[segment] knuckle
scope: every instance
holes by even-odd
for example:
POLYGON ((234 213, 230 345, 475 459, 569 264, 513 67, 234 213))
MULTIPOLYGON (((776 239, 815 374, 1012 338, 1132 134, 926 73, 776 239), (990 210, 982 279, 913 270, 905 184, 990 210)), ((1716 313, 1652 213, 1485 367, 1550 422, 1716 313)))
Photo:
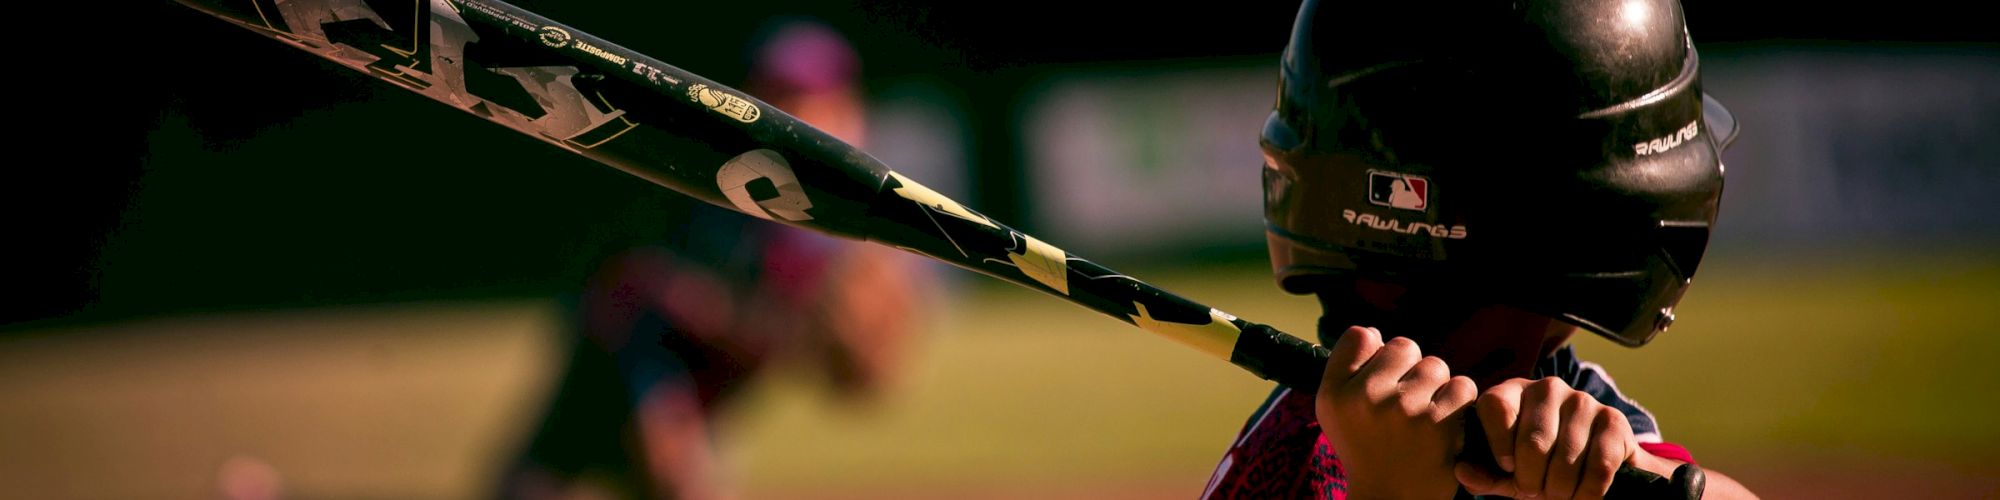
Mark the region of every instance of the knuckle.
POLYGON ((1446 383, 1445 389, 1446 393, 1453 401, 1468 402, 1472 401, 1478 395, 1476 383, 1469 378, 1464 376, 1456 376, 1450 378, 1446 383))
POLYGON ((1334 345, 1334 350, 1342 350, 1351 352, 1360 350, 1361 346, 1365 344, 1376 343, 1380 341, 1371 342, 1372 338, 1372 331, 1367 329, 1356 326, 1348 328, 1345 333, 1335 340, 1334 345))
POLYGON ((1412 358, 1416 358, 1421 356, 1421 349, 1415 342, 1403 337, 1395 337, 1384 344, 1383 351, 1393 353, 1399 356, 1406 356, 1412 358))
POLYGON ((1565 415, 1573 418, 1584 419, 1594 418, 1600 405, 1595 398, 1584 392, 1576 391, 1564 396, 1561 403, 1565 415))
POLYGON ((1511 379, 1486 388, 1481 392, 1484 394, 1491 394, 1510 397, 1517 397, 1522 391, 1524 386, 1521 379, 1511 379))
POLYGON ((1380 344, 1381 340, 1379 331, 1375 329, 1358 326, 1350 327, 1350 332, 1354 334, 1354 338, 1360 343, 1373 344, 1380 344))
MULTIPOLYGON (((1440 422, 1465 412, 1471 400, 1471 394, 1462 388, 1458 388, 1452 383, 1448 383, 1433 399, 1430 410, 1432 417, 1440 422)), ((1477 419, 1476 415, 1468 418, 1477 419)))
POLYGON ((1551 393, 1558 389, 1566 388, 1569 386, 1558 377, 1545 377, 1536 380, 1529 384, 1529 389, 1544 394, 1551 393))
POLYGON ((1557 436, 1555 430, 1544 427, 1539 427, 1528 430, 1523 443, 1527 450, 1541 456, 1548 456, 1553 449, 1557 436))
POLYGON ((1621 431, 1627 433, 1631 433, 1629 419, 1623 412, 1615 408, 1608 406, 1603 406, 1598 410, 1604 419, 1609 423, 1612 429, 1621 431))
POLYGON ((1425 355, 1419 361, 1419 366, 1427 368, 1444 368, 1446 365, 1442 359, 1433 355, 1425 355))
POLYGON ((1606 434, 1624 435, 1632 433, 1627 417, 1620 411, 1609 406, 1601 406, 1595 412, 1595 419, 1606 434))
POLYGON ((1431 381, 1443 380, 1449 377, 1449 368, 1442 359, 1434 356, 1426 356, 1420 360, 1414 368, 1417 376, 1424 380, 1431 381))
POLYGON ((1622 460, 1618 457, 1604 454, 1600 454, 1591 459, 1586 465, 1589 467, 1588 472, 1594 475, 1601 475, 1604 477, 1608 477, 1622 465, 1622 460))
POLYGON ((1583 462, 1591 440, 1583 439, 1570 439, 1562 441, 1558 444, 1557 457, 1567 465, 1575 466, 1583 462))
POLYGON ((1542 401, 1546 400, 1551 391, 1548 384, 1538 381, 1529 384, 1522 388, 1521 396, 1522 400, 1542 401))
POLYGON ((1572 391, 1566 396, 1569 401, 1581 409, 1593 409, 1598 403, 1594 397, 1588 393, 1581 391, 1572 391))

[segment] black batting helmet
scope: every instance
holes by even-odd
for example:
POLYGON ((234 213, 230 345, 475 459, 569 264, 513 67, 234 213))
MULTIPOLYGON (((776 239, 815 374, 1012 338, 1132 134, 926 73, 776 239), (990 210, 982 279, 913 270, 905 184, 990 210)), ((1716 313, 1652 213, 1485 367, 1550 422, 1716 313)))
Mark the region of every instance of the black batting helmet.
POLYGON ((1699 64, 1677 0, 1525 0, 1439 7, 1423 2, 1305 1, 1283 57, 1279 99, 1261 134, 1267 239, 1279 285, 1296 294, 1323 290, 1318 280, 1364 278, 1438 283, 1577 325, 1627 346, 1641 346, 1665 329, 1705 250, 1724 183, 1720 154, 1736 130, 1731 116, 1701 91, 1699 64))

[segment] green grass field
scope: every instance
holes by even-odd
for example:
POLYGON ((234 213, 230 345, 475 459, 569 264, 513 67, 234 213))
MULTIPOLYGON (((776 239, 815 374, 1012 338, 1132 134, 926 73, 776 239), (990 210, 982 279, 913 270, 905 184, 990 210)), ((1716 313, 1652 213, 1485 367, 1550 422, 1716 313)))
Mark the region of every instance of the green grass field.
MULTIPOLYGON (((462 498, 480 495, 532 416, 561 356, 553 303, 418 304, 160 319, 32 332, 0 338, 0 491, 23 498, 212 498, 217 467, 234 456, 270 463, 293 498, 462 498)), ((1741 479, 1770 498, 1838 497, 1992 498, 2000 492, 2000 432, 1990 421, 2000 403, 2000 259, 1988 252, 1963 252, 1911 260, 1849 254, 1791 257, 1722 256, 1713 260, 1685 302, 1676 328, 1646 350, 1627 350, 1595 338, 1578 339, 1581 354, 1607 366, 1622 386, 1660 416, 1668 439, 1688 445, 1705 464, 1741 479)), ((1193 498, 1241 422, 1270 387, 1233 367, 1104 317, 1024 290, 982 284, 942 308, 901 389, 870 406, 833 402, 803 373, 782 373, 735 410, 724 440, 736 482, 747 498, 1193 498)), ((1128 272, 1238 315, 1298 333, 1310 332, 1313 303, 1277 293, 1260 266, 1128 272)))

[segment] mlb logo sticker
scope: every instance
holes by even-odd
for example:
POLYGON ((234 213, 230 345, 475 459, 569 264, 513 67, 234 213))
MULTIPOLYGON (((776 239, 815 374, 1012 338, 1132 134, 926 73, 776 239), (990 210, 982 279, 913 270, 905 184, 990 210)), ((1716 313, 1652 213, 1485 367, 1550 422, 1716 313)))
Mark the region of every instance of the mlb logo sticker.
POLYGON ((1410 210, 1425 211, 1428 205, 1428 178, 1393 172, 1370 170, 1369 175, 1369 200, 1372 204, 1410 210))

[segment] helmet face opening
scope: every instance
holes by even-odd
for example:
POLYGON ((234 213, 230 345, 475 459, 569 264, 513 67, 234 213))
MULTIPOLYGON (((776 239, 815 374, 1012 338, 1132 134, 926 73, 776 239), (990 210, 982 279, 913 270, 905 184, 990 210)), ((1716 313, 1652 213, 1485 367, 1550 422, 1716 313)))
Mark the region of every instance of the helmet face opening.
POLYGON ((1469 27, 1456 32, 1501 38, 1469 51, 1453 41, 1424 40, 1386 48, 1362 42, 1385 27, 1343 27, 1344 42, 1319 36, 1320 24, 1357 22, 1307 1, 1282 67, 1279 102, 1262 132, 1267 239, 1279 284, 1295 294, 1313 292, 1319 276, 1490 289, 1492 300, 1579 326, 1626 346, 1644 345, 1666 327, 1705 250, 1723 185, 1720 153, 1738 133, 1733 117, 1700 90, 1698 58, 1680 26, 1678 3, 1655 5, 1663 26, 1600 26, 1584 13, 1616 2, 1518 2, 1529 15, 1455 19, 1469 27))

